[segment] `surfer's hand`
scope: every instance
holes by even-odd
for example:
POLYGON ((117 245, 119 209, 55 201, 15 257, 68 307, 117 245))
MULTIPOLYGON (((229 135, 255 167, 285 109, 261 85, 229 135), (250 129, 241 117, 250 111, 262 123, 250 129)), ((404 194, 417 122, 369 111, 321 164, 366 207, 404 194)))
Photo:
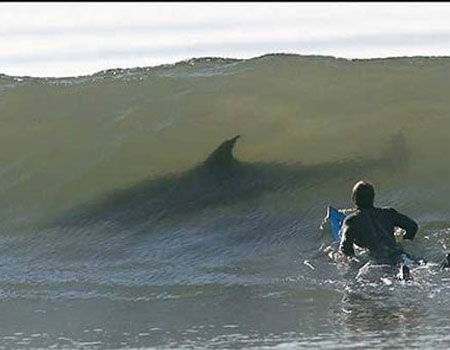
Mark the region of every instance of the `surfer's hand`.
POLYGON ((355 256, 350 256, 349 258, 349 262, 352 263, 360 263, 360 260, 355 256))

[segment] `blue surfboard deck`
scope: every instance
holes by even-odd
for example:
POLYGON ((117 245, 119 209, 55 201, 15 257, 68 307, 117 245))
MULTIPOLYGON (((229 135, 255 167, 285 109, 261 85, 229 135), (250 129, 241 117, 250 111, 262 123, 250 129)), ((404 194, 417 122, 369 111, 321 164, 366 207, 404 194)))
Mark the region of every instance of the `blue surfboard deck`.
POLYGON ((343 222, 346 216, 346 215, 338 211, 336 208, 329 206, 329 218, 331 226, 331 233, 333 241, 338 241, 341 239, 340 230, 343 222))

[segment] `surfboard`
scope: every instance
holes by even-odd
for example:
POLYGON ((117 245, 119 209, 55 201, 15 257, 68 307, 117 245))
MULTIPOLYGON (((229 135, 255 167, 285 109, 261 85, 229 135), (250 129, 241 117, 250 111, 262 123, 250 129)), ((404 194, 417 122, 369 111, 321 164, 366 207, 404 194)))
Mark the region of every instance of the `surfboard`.
POLYGON ((340 230, 343 222, 346 216, 346 215, 340 212, 335 208, 331 206, 329 206, 329 217, 331 228, 331 233, 333 241, 338 241, 341 239, 340 230))

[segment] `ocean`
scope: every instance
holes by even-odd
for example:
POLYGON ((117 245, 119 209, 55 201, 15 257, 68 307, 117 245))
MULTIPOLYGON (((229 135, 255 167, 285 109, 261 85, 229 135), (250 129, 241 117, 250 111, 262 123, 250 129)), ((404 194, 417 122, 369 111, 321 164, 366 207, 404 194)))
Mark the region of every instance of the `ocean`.
POLYGON ((273 54, 250 59, 199 58, 163 66, 107 70, 92 75, 69 78, 37 78, 0 75, 0 349, 231 349, 446 349, 450 346, 449 273, 436 267, 450 249, 450 163, 448 159, 450 116, 450 57, 408 57, 350 60, 324 56, 273 54), (332 258, 337 247, 320 227, 327 205, 350 208, 350 189, 360 179, 370 180, 376 187, 376 205, 393 207, 419 222, 417 238, 406 246, 429 262, 412 270, 413 281, 403 282, 390 278, 363 283, 355 279, 355 267, 332 258))

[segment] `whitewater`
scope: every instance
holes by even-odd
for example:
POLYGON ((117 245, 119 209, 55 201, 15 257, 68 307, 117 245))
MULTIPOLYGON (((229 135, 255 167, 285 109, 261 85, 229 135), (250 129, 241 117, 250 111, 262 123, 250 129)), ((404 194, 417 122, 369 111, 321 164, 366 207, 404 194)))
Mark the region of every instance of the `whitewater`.
POLYGON ((0 348, 117 349, 127 348, 166 349, 369 349, 447 349, 450 345, 449 296, 450 271, 439 271, 437 265, 450 249, 450 163, 448 159, 450 116, 450 57, 406 57, 359 60, 338 59, 333 57, 275 54, 249 59, 199 58, 163 66, 108 70, 87 76, 60 78, 14 77, 0 74, 0 310, 0 348), (328 204, 344 209, 350 206, 350 189, 361 178, 375 183, 377 206, 391 206, 415 219, 420 227, 416 240, 407 247, 430 262, 413 270, 414 281, 405 283, 394 279, 362 283, 354 279, 356 272, 347 264, 333 259, 334 245, 320 227, 328 204))

